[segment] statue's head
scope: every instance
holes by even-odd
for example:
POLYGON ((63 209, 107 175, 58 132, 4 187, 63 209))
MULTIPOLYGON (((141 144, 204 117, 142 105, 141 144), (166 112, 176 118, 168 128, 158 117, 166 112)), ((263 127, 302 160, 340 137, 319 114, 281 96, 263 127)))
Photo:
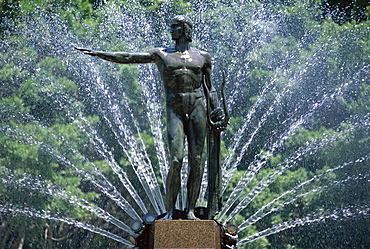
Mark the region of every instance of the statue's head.
POLYGON ((183 28, 185 37, 190 43, 192 40, 192 31, 193 25, 191 20, 187 17, 183 15, 177 15, 179 16, 175 16, 171 21, 171 25, 176 23, 181 25, 183 28))

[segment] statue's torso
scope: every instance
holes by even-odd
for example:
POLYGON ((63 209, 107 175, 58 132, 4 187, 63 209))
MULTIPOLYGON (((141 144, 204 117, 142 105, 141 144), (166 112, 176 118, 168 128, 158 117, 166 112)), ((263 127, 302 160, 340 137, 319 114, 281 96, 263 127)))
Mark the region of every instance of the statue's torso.
POLYGON ((156 49, 156 55, 158 56, 157 65, 159 70, 167 92, 170 93, 190 93, 194 91, 198 91, 202 85, 203 69, 205 65, 205 58, 199 50, 195 49, 191 49, 182 53, 178 52, 173 52, 169 49, 156 49))
POLYGON ((161 48, 150 51, 157 56, 156 63, 160 72, 166 91, 166 97, 168 106, 177 109, 178 114, 182 115, 189 112, 198 105, 202 103, 201 99, 203 95, 201 89, 202 88, 203 72, 205 70, 206 62, 205 53, 195 49, 190 49, 183 53, 173 51, 172 48, 161 48))

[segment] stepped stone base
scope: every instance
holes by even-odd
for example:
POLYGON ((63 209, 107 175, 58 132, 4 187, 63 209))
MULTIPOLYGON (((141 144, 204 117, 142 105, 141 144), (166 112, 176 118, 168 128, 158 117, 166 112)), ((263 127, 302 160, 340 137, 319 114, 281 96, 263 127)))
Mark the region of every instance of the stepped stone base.
POLYGON ((221 230, 219 225, 215 221, 211 220, 158 220, 154 222, 153 241, 153 248, 158 249, 221 249, 221 230))

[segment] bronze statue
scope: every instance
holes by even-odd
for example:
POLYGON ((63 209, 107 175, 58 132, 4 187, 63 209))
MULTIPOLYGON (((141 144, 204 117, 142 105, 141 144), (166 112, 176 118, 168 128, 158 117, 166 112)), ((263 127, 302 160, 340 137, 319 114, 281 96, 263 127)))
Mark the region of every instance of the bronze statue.
POLYGON ((187 185, 188 198, 187 203, 187 215, 188 219, 197 219, 194 214, 194 210, 199 193, 203 174, 203 169, 201 160, 204 143, 207 131, 207 118, 202 87, 206 88, 207 94, 209 101, 210 115, 215 123, 224 118, 224 112, 219 106, 216 92, 212 85, 211 78, 211 58, 208 53, 190 47, 189 45, 192 40, 192 22, 188 17, 180 15, 173 18, 170 25, 170 32, 175 43, 175 47, 159 48, 155 48, 143 53, 115 52, 104 52, 81 48, 75 48, 88 55, 95 56, 108 61, 124 64, 133 63, 155 63, 157 66, 164 84, 166 99, 167 129, 167 133, 170 157, 170 169, 168 173, 166 184, 166 197, 165 202, 167 214, 165 218, 171 218, 181 183, 180 180, 180 175, 184 154, 184 147, 185 137, 187 138, 188 144, 189 173, 187 185))

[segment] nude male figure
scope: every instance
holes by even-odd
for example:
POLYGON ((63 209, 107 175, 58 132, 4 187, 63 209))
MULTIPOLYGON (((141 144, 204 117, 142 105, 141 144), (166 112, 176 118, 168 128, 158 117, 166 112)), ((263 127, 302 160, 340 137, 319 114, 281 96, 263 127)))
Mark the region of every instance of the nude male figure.
POLYGON ((211 58, 208 53, 192 48, 189 45, 192 40, 192 23, 190 19, 185 16, 176 16, 171 20, 170 30, 172 38, 175 42, 175 46, 166 48, 155 48, 143 53, 113 52, 105 52, 97 51, 81 48, 75 48, 88 55, 95 56, 108 61, 124 64, 139 63, 155 63, 157 66, 164 84, 166 99, 167 129, 167 136, 169 148, 170 160, 170 167, 167 178, 166 185, 166 193, 165 204, 167 213, 164 219, 170 219, 172 215, 181 183, 180 178, 181 169, 184 156, 184 146, 185 138, 187 138, 188 144, 189 175, 187 185, 188 198, 187 203, 187 215, 188 219, 197 219, 194 214, 194 210, 200 189, 203 172, 202 161, 201 161, 207 127, 206 114, 204 103, 204 98, 202 89, 204 84, 210 89, 211 109, 212 110, 211 117, 217 121, 223 118, 223 111, 219 106, 216 92, 212 85, 211 78, 211 58))

